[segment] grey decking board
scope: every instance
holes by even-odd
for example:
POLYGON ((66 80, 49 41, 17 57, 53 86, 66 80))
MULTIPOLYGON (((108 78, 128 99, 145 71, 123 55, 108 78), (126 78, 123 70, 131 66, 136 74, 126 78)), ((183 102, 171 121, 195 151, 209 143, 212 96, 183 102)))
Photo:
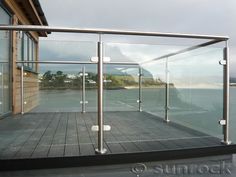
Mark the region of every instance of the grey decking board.
POLYGON ((21 148, 16 154, 15 157, 18 158, 27 158, 31 157, 33 153, 41 139, 44 134, 45 133, 53 118, 53 115, 50 115, 48 119, 44 120, 36 129, 35 131, 28 140, 21 148))
MULTIPOLYGON (((136 151, 141 148, 136 147, 138 146, 133 143, 125 144, 122 143, 125 142, 129 141, 129 137, 128 137, 120 130, 119 125, 118 127, 116 123, 112 123, 112 121, 110 122, 112 127, 111 132, 113 128, 115 128, 118 134, 118 136, 113 135, 115 136, 114 141, 114 142, 119 141, 117 142, 117 146, 119 145, 124 150, 122 151, 128 152, 132 150, 130 149, 134 149, 136 151)), ((112 149, 111 150, 112 152, 112 149)))
MULTIPOLYGON (((136 146, 138 146, 141 150, 145 152, 150 151, 153 149, 147 142, 135 142, 136 146)), ((156 147, 155 148, 156 150, 156 147)))
POLYGON ((94 149, 95 150, 93 145, 91 144, 80 144, 80 154, 83 155, 95 155, 94 149))
POLYGON ((78 144, 73 145, 69 144, 66 144, 65 147, 65 151, 64 156, 79 156, 80 155, 79 146, 78 144))
MULTIPOLYGON (((18 157, 16 155, 17 153, 27 141, 33 134, 36 130, 38 126, 39 127, 42 122, 42 120, 40 120, 36 123, 38 124, 33 124, 30 128, 33 130, 29 133, 31 134, 23 134, 19 137, 21 138, 17 138, 9 145, 11 146, 7 148, 4 150, 6 151, 1 154, 1 157, 6 158, 4 157, 14 158, 18 157)), ((29 117, 29 116, 28 114, 25 118, 29 117)), ((24 118, 23 116, 22 120, 24 118)))
POLYGON ((109 148, 112 154, 113 153, 124 153, 125 151, 123 147, 123 145, 122 147, 120 143, 106 143, 109 148))
POLYGON ((55 157, 64 156, 65 147, 66 133, 67 120, 68 118, 66 113, 61 113, 61 118, 56 131, 52 141, 48 155, 50 157, 55 157))
MULTIPOLYGON (((207 134, 191 128, 184 126, 173 121, 170 121, 168 124, 171 126, 176 128, 175 131, 177 131, 180 135, 181 133, 179 132, 184 132, 185 136, 187 134, 190 134, 192 136, 194 135, 195 137, 202 136, 207 136, 207 134)), ((145 115, 148 115, 151 119, 155 119, 157 121, 161 122, 165 122, 164 119, 149 113, 145 112, 143 112, 145 117, 145 115)))
MULTIPOLYGON (((93 115, 95 114, 89 114, 88 118, 86 119, 85 120, 85 121, 87 125, 88 131, 92 142, 94 146, 94 148, 97 148, 97 140, 98 142, 97 132, 95 132, 91 131, 91 128, 92 126, 97 124, 96 118, 97 117, 93 115)), ((111 153, 111 151, 109 147, 107 145, 105 141, 104 146, 104 148, 107 149, 107 153, 111 153)), ((106 133, 105 131, 104 135, 104 137, 106 133)))
POLYGON ((44 156, 44 158, 48 156, 49 148, 50 150, 50 145, 40 145, 42 146, 38 145, 37 148, 36 148, 31 156, 33 158, 43 158, 44 156))
POLYGON ((82 120, 84 124, 84 128, 86 128, 86 130, 87 131, 83 132, 86 137, 86 141, 88 141, 88 142, 87 144, 91 146, 89 149, 95 149, 93 142, 93 140, 95 144, 95 142, 92 136, 90 130, 91 132, 91 127, 89 127, 89 126, 86 119, 89 119, 88 115, 89 116, 91 115, 89 115, 90 113, 87 114, 88 116, 85 116, 85 114, 81 114, 81 120, 82 120))
POLYGON ((32 157, 47 157, 50 149, 51 144, 59 122, 60 120, 60 114, 52 114, 54 115, 52 120, 49 125, 41 139, 34 151, 32 155, 32 157))
POLYGON ((123 143, 119 143, 125 148, 126 152, 130 152, 128 153, 133 152, 139 152, 143 150, 139 147, 133 142, 121 142, 123 143))
POLYGON ((58 120, 59 118, 57 125, 57 126, 54 132, 53 136, 51 140, 51 144, 48 151, 47 156, 47 157, 54 156, 55 156, 53 150, 57 148, 51 147, 56 145, 53 145, 57 143, 56 142, 55 140, 57 132, 58 132, 59 126, 60 125, 63 118, 62 114, 60 113, 58 113, 58 120))
POLYGON ((80 144, 79 146, 80 142, 79 132, 78 125, 78 113, 75 113, 75 118, 74 116, 76 129, 77 139, 79 151, 79 154, 81 154, 80 149, 80 144))
MULTIPOLYGON (((219 138, 211 136, 207 137, 205 137, 204 140, 217 144, 220 144, 222 142, 218 140, 220 139, 219 138)), ((223 140, 223 137, 222 138, 223 140)))
POLYGON ((52 145, 50 148, 48 155, 48 157, 63 157, 64 155, 65 146, 64 148, 65 145, 52 145))
POLYGON ((197 142, 196 143, 196 138, 195 140, 187 139, 182 139, 178 142, 181 143, 183 149, 184 148, 194 148, 199 146, 196 146, 197 142))
POLYGON ((146 144, 148 144, 151 148, 149 149, 154 150, 165 150, 168 148, 164 145, 162 145, 164 144, 159 141, 147 141, 146 144))
POLYGON ((221 143, 218 138, 212 137, 202 137, 204 138, 199 138, 199 142, 200 142, 206 145, 207 146, 216 146, 221 144, 221 143))
MULTIPOLYGON (((96 143, 97 145, 97 138, 98 140, 97 133, 98 132, 93 132, 92 133, 91 128, 93 125, 97 125, 96 116, 93 115, 95 114, 90 114, 89 118, 91 119, 87 119, 89 128, 90 136, 93 142, 93 144, 97 146, 96 143)), ((105 140, 104 147, 105 148, 106 148, 108 153, 111 153, 111 149, 107 144, 105 139, 104 142, 105 140)), ((104 136, 105 138, 108 134, 108 132, 104 132, 104 136)))
POLYGON ((84 118, 85 120, 85 116, 84 115, 80 113, 76 113, 77 127, 78 134, 79 144, 80 155, 93 155, 94 153, 94 147, 91 141, 86 124, 84 118))
MULTIPOLYGON (((108 121, 110 120, 106 121, 106 125, 108 125, 112 126, 112 128, 109 132, 105 132, 104 135, 104 140, 106 144, 106 146, 110 149, 108 150, 112 153, 118 153, 125 152, 125 148, 118 142, 119 143, 109 143, 111 142, 115 142, 121 140, 118 138, 122 138, 123 136, 119 131, 113 124, 112 121, 108 121)), ((125 140, 125 138, 121 139, 124 140, 125 140)), ((105 116, 105 120, 107 120, 106 118, 105 116)))
POLYGON ((57 113, 59 114, 56 114, 56 119, 58 119, 57 124, 54 129, 50 143, 50 146, 48 148, 46 157, 47 156, 48 158, 50 151, 51 147, 53 143, 53 140, 58 129, 60 122, 62 119, 63 118, 61 114, 57 113))
POLYGON ((72 113, 68 114, 67 128, 66 135, 66 142, 64 156, 79 156, 80 152, 77 132, 77 128, 75 116, 75 113, 72 113))
MULTIPOLYGON (((94 149, 97 147, 97 132, 91 132, 91 126, 97 124, 97 113, 87 113, 83 114, 74 112, 75 113, 29 113, 22 116, 12 117, 4 120, 0 120, 0 139, 2 138, 0 149, 0 158, 4 159, 8 159, 13 157, 18 158, 31 158, 52 157, 75 156, 95 155, 94 149), (10 134, 13 136, 8 136, 10 134)), ((155 118, 153 115, 143 112, 110 112, 104 114, 104 118, 105 124, 111 125, 111 132, 104 132, 105 140, 104 148, 107 148, 109 154, 154 151, 202 147, 213 146, 220 146, 220 139, 213 137, 204 137, 205 134, 197 132, 192 134, 190 133, 195 130, 188 131, 190 128, 178 129, 182 127, 174 124, 167 124, 159 118, 155 118)))

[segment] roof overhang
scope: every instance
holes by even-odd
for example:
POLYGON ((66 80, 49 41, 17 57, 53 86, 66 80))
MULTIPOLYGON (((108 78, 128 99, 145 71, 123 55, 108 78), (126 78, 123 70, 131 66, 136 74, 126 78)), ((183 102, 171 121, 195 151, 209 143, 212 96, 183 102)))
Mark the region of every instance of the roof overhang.
MULTIPOLYGON (((39 2, 39 0, 15 0, 15 1, 21 9, 24 14, 32 25, 48 26, 48 23, 45 16, 43 11, 39 2)), ((46 37, 49 33, 44 31, 40 31, 39 33, 39 37, 40 36, 46 37)))

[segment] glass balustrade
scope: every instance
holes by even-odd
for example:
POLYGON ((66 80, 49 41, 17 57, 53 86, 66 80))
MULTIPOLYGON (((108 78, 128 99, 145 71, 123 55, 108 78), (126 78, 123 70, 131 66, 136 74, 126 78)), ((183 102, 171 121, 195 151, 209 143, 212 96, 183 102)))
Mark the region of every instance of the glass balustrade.
MULTIPOLYGON (((226 132, 222 130, 227 122, 223 121, 225 114, 225 103, 223 97, 226 81, 222 78, 225 65, 223 60, 225 56, 224 50, 225 44, 221 40, 215 41, 191 39, 181 42, 176 40, 164 42, 166 37, 160 36, 155 38, 144 36, 140 37, 116 35, 107 34, 92 35, 86 39, 85 35, 57 33, 51 37, 40 40, 38 53, 33 50, 38 47, 24 33, 18 32, 18 40, 25 43, 14 66, 14 81, 12 86, 13 90, 14 114, 19 117, 21 122, 15 122, 17 131, 12 131, 12 137, 0 136, 3 143, 0 147, 0 157, 9 158, 17 157, 22 158, 80 156, 95 155, 95 151, 101 154, 105 153, 114 154, 140 152, 146 152, 222 146, 221 141, 226 139, 226 132), (24 50, 29 51, 23 56, 24 50), (7 145, 11 152, 6 149, 7 145)), ((2 83, 0 92, 9 91, 10 86, 4 83, 9 82, 9 74, 6 66, 0 62, 0 70, 2 83)), ((11 100, 0 95, 1 100, 7 103, 6 99, 11 100)), ((1 104, 1 113, 5 109, 1 104)), ((4 129, 0 124, 0 132, 4 129)))

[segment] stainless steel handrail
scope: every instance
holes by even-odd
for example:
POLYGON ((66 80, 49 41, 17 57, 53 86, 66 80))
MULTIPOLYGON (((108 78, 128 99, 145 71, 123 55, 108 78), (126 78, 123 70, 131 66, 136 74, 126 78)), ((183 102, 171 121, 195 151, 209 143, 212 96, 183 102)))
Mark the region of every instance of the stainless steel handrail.
POLYGON ((223 41, 220 40, 212 40, 210 41, 196 45, 190 47, 174 52, 158 57, 153 59, 144 61, 139 64, 145 64, 155 61, 167 58, 180 54, 184 53, 197 49, 211 45, 221 42, 223 41))
MULTIPOLYGON (((16 63, 29 63, 44 64, 98 64, 98 62, 81 61, 80 61, 16 61, 16 63)), ((139 65, 139 63, 131 62, 103 62, 103 64, 114 65, 139 65)))
POLYGON ((229 37, 227 36, 206 35, 190 34, 171 33, 151 32, 134 31, 128 30, 105 29, 87 28, 78 28, 58 27, 43 26, 29 25, 6 25, 0 24, 0 30, 11 30, 30 31, 35 31, 58 32, 77 33, 83 33, 100 34, 104 34, 123 35, 127 35, 146 36, 167 37, 182 38, 202 39, 216 39, 224 41, 229 39, 229 37))

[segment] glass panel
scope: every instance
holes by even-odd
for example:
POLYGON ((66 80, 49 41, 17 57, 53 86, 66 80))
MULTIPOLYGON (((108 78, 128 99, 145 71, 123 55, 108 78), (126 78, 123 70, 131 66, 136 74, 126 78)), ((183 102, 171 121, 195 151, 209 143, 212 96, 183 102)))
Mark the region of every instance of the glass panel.
POLYGON ((3 88, 3 112, 5 113, 9 112, 11 108, 10 107, 10 85, 9 74, 10 76, 9 69, 9 63, 5 63, 7 64, 3 64, 2 67, 2 71, 3 86, 2 84, 3 88))
MULTIPOLYGON (((10 90, 9 79, 10 75, 9 68, 10 48, 10 32, 8 31, 0 31, 0 90, 1 88, 0 93, 0 114, 2 114, 6 113, 10 111, 10 95, 9 88, 10 90)), ((0 6, 0 24, 9 24, 10 22, 10 17, 0 6)))
POLYGON ((168 54, 172 52, 175 52, 181 49, 185 49, 185 46, 179 46, 163 45, 145 44, 133 43, 135 44, 123 43, 106 43, 105 46, 105 57, 109 57, 110 58, 112 62, 129 62, 140 63, 146 61, 148 61, 161 56, 168 54))
MULTIPOLYGON (((83 67, 85 67, 85 71, 87 75, 85 81, 86 90, 85 94, 87 103, 86 104, 86 111, 96 111, 96 106, 97 102, 96 99, 97 95, 96 88, 97 87, 96 80, 97 75, 96 72, 97 65, 89 64, 70 64, 57 63, 53 64, 38 64, 39 90, 39 101, 38 105, 33 108, 31 112, 82 112, 82 75, 81 75, 83 67)), ((91 42, 75 41, 68 41, 60 40, 62 41, 56 40, 44 40, 40 41, 39 61, 52 61, 56 62, 65 61, 85 61, 89 62, 91 57, 96 56, 96 43, 91 42), (77 47, 78 51, 75 51, 77 47)))
MULTIPOLYGON (((23 59, 23 49, 22 51, 23 47, 22 48, 23 40, 23 33, 19 31, 18 33, 17 31, 17 59, 18 61, 22 61, 23 59)), ((18 64, 19 67, 21 64, 18 64)))
POLYGON ((222 128, 218 122, 222 117, 223 104, 222 100, 223 96, 223 76, 222 78, 223 71, 223 67, 219 64, 219 60, 223 56, 221 48, 212 48, 208 47, 206 48, 198 49, 190 52, 169 58, 170 84, 171 82, 170 91, 170 120, 178 123, 185 126, 205 133, 209 135, 216 136, 222 136, 222 128))
MULTIPOLYGON (((121 102, 138 97, 137 80, 138 68, 135 70, 134 85, 137 88, 126 94, 124 89, 110 93, 105 89, 105 110, 115 110, 122 109, 124 112, 105 112, 105 123, 113 126, 110 134, 106 133, 105 139, 107 143, 115 143, 125 147, 122 149, 125 151, 132 146, 135 151, 142 151, 144 149, 158 150, 160 148, 170 148, 174 149, 179 148, 211 146, 219 145, 222 138, 222 126, 219 125, 218 121, 222 116, 222 103, 223 91, 222 68, 218 60, 223 57, 222 48, 216 46, 212 47, 206 47, 188 51, 174 55, 169 55, 181 50, 189 48, 190 46, 136 44, 106 43, 105 47, 105 57, 110 57, 111 62, 129 62, 140 63, 142 70, 142 112, 138 112, 137 103, 135 109, 130 109, 126 103, 123 107, 118 104, 114 104, 113 100, 121 102), (166 110, 168 110, 170 123, 164 121, 166 117, 166 110), (169 94, 169 105, 167 102, 168 92, 169 94), (128 141, 130 147, 126 147, 128 141), (166 88, 169 88, 169 92, 166 88)), ((106 78, 120 80, 116 75, 121 76, 121 74, 117 74, 117 69, 124 70, 124 66, 118 66, 120 69, 110 66, 106 66, 106 78)), ((126 68, 130 69, 130 65, 126 68)), ((133 74, 125 74, 129 76, 133 74)))
MULTIPOLYGON (((86 77, 85 78, 85 100, 86 102, 85 107, 85 111, 88 112, 96 112, 97 110, 97 64, 89 64, 87 65, 83 65, 85 68, 86 77)), ((82 88, 81 90, 81 96, 82 94, 82 88)), ((80 67, 82 68, 82 66, 80 67)), ((82 69, 80 70, 82 71, 82 69)))
POLYGON ((235 86, 231 86, 230 89, 230 121, 229 126, 230 124, 229 128, 230 128, 229 134, 229 138, 234 144, 236 141, 236 135, 235 137, 236 133, 236 119, 234 118, 236 113, 236 110, 233 108, 236 108, 236 88, 235 86))
POLYGON ((3 90, 4 85, 3 87, 4 83, 3 85, 3 78, 4 80, 3 76, 4 78, 3 71, 3 67, 4 63, 1 63, 0 66, 0 71, 1 75, 0 76, 1 76, 0 80, 1 78, 0 83, 0 105, 1 103, 0 108, 0 114, 3 114, 4 112, 4 101, 3 103, 4 99, 3 90))
MULTIPOLYGON (((32 112, 80 112, 80 106, 81 96, 80 91, 81 87, 80 82, 80 74, 79 76, 80 70, 78 65, 74 65, 52 64, 38 64, 39 70, 39 74, 35 74, 31 73, 29 74, 30 76, 35 75, 35 77, 38 77, 37 82, 39 82, 39 96, 38 105, 29 105, 32 106, 30 110, 32 112)), ((24 87, 26 88, 28 83, 27 82, 27 75, 25 77, 24 87)), ((28 98, 31 100, 34 98, 28 98)))
MULTIPOLYGON (((23 61, 28 61, 28 55, 29 57, 28 48, 28 36, 24 33, 23 48, 23 61)), ((27 67, 30 65, 27 63, 26 63, 23 65, 27 67)))
POLYGON ((75 34, 75 38, 73 41, 63 40, 52 39, 44 40, 40 40, 40 49, 39 53, 40 57, 40 61, 47 61, 45 60, 53 61, 51 60, 58 61, 91 61, 91 58, 97 56, 96 45, 96 43, 94 42, 80 41, 76 41, 76 36, 75 34))
POLYGON ((162 118, 166 117, 165 116, 165 85, 166 81, 165 70, 165 60, 160 60, 162 61, 151 62, 143 65, 143 79, 142 84, 143 100, 142 105, 144 110, 151 113, 159 116, 162 118))
MULTIPOLYGON (((34 41, 32 43, 32 61, 36 61, 36 45, 34 41)), ((31 65, 33 71, 37 72, 37 67, 36 69, 37 64, 32 63, 32 67, 31 65)))
MULTIPOLYGON (((32 52, 32 40, 33 39, 29 38, 28 45, 29 49, 28 47, 29 52, 29 56, 28 61, 32 61, 32 55, 33 57, 32 52)), ((29 69, 32 70, 32 63, 29 63, 29 69)))
POLYGON ((132 111, 130 110, 137 111, 138 109, 138 105, 137 100, 139 99, 138 94, 138 67, 134 65, 135 66, 119 65, 105 65, 104 74, 105 72, 104 81, 104 110, 107 111, 132 111))

